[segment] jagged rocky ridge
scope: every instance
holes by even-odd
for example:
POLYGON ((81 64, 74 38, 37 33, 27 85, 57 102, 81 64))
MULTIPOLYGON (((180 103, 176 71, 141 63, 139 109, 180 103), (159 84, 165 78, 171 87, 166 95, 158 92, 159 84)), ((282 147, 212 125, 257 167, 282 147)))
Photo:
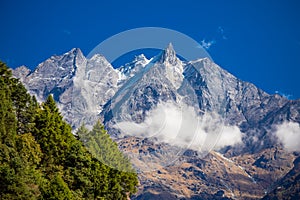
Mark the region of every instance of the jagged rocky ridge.
POLYGON ((216 111, 224 117, 228 123, 239 126, 242 132, 247 133, 248 139, 244 138, 245 142, 253 149, 259 149, 257 145, 251 143, 251 134, 255 133, 258 140, 266 138, 267 129, 271 129, 270 125, 281 123, 286 120, 300 123, 300 100, 289 100, 277 94, 270 95, 250 83, 242 81, 232 75, 207 58, 202 58, 194 61, 184 62, 177 57, 172 45, 159 55, 149 60, 142 55, 136 57, 134 61, 115 70, 108 61, 101 55, 96 55, 90 59, 85 58, 79 49, 73 49, 69 52, 60 56, 53 56, 37 66, 33 72, 23 66, 14 70, 14 75, 22 81, 30 92, 40 100, 44 100, 49 94, 53 94, 55 99, 58 103, 64 117, 75 129, 84 122, 89 125, 101 115, 109 130, 116 119, 121 120, 128 119, 139 123, 144 120, 146 112, 156 106, 158 102, 163 101, 183 102, 194 107, 198 111, 216 111))
MULTIPOLYGON (((40 64, 33 72, 24 66, 14 69, 13 74, 23 82, 28 90, 40 100, 44 100, 49 94, 53 95, 59 106, 64 117, 75 129, 84 122, 88 126, 93 124, 96 119, 101 118, 112 135, 118 137, 118 131, 113 128, 115 121, 130 120, 139 123, 143 121, 147 112, 153 108, 161 101, 170 101, 176 103, 183 102, 195 108, 199 115, 204 111, 215 111, 224 117, 226 123, 238 126, 244 134, 243 140, 245 144, 244 148, 235 149, 230 147, 221 150, 227 157, 236 158, 236 167, 238 163, 263 182, 280 181, 267 174, 271 169, 264 173, 256 169, 264 168, 256 163, 261 159, 257 156, 270 149, 278 146, 269 132, 275 124, 279 124, 286 120, 300 123, 300 100, 289 100, 277 94, 271 95, 266 93, 252 84, 238 79, 228 72, 220 67, 208 58, 203 58, 193 61, 181 61, 170 44, 161 54, 149 60, 142 55, 136 57, 134 61, 116 69, 101 55, 95 55, 90 59, 85 58, 79 49, 74 49, 60 56, 53 56, 40 64), (245 158, 248 154, 252 164, 242 163, 238 158, 245 158), (251 172, 253 165, 255 172, 251 172)), ((189 194, 191 198, 198 193, 192 189, 185 192, 179 192, 175 189, 169 195, 175 198, 176 195, 182 197, 189 194)), ((141 175, 141 181, 144 185, 142 190, 148 195, 157 186, 153 187, 144 183, 149 177, 141 175)), ((211 198, 219 195, 217 184, 210 194, 201 193, 203 198, 211 198)), ((263 195, 265 191, 261 190, 253 194, 246 194, 251 198, 257 198, 263 195)), ((234 198, 227 187, 222 189, 226 197, 234 198)), ((189 162, 192 166, 199 162, 213 162, 205 159, 201 161, 189 162)), ((283 160, 287 159, 291 163, 294 158, 283 156, 283 160)), ((186 157, 189 161, 195 159, 193 154, 186 157)), ((159 187, 163 188, 164 184, 156 178, 159 187)), ((283 167, 285 172, 292 168, 292 165, 283 167)), ((267 191, 271 190, 264 183, 262 188, 267 191)), ((265 159, 267 164, 274 157, 265 159)), ((281 163, 282 159, 280 158, 273 162, 281 163)), ((221 179, 227 176, 223 173, 221 179)), ((144 196, 136 196, 141 199, 144 196)), ((234 195, 239 193, 235 190, 234 195)), ((168 144, 163 144, 167 148, 168 144)))
POLYGON ((24 66, 18 68, 13 72, 16 77, 20 78, 30 93, 36 96, 39 101, 45 100, 48 95, 52 94, 58 105, 66 121, 71 124, 74 129, 81 125, 83 122, 87 122, 87 125, 93 125, 88 122, 94 122, 101 111, 103 106, 115 93, 117 89, 117 82, 119 77, 118 73, 104 57, 100 55, 96 55, 89 59, 84 57, 80 49, 72 49, 71 51, 59 56, 53 56, 37 66, 37 68, 32 72, 24 66))

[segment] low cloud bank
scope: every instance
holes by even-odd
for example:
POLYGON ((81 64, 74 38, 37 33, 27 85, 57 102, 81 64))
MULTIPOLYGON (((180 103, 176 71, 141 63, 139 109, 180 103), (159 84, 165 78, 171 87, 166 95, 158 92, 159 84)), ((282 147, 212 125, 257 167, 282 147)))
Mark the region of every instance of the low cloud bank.
POLYGON ((292 152, 295 151, 300 152, 300 127, 298 123, 292 122, 285 122, 281 124, 276 126, 275 134, 280 143, 282 144, 285 149, 292 152))
POLYGON ((131 121, 120 121, 115 124, 115 128, 119 129, 124 135, 128 135, 140 137, 155 137, 159 139, 159 141, 168 143, 172 145, 176 145, 185 148, 190 148, 199 151, 206 151, 214 149, 217 150, 227 146, 233 146, 237 144, 242 144, 242 134, 237 126, 225 126, 221 118, 216 113, 206 113, 202 116, 197 115, 193 107, 185 105, 179 105, 169 102, 161 102, 153 109, 148 112, 143 123, 138 123, 131 121))

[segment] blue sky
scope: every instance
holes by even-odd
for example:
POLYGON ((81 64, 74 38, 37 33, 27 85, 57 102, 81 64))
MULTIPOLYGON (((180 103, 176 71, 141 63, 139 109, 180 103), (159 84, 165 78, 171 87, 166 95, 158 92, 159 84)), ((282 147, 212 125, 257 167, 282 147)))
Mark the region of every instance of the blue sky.
POLYGON ((0 5, 0 21, 1 25, 0 38, 0 59, 13 68, 21 65, 25 65, 33 69, 41 62, 54 54, 62 54, 74 47, 79 47, 86 55, 98 44, 109 37, 120 32, 134 28, 151 26, 169 28, 186 34, 200 43, 209 47, 208 51, 215 62, 239 78, 253 83, 268 93, 283 93, 293 99, 300 98, 300 2, 288 0, 260 1, 256 0, 246 1, 219 1, 215 0, 199 1, 170 1, 166 0, 138 1, 75 1, 15 1, 1 0, 0 5))

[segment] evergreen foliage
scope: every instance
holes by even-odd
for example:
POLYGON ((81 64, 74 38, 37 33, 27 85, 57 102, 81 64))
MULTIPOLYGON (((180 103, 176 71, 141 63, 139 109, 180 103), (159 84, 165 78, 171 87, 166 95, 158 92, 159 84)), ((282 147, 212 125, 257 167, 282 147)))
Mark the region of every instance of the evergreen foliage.
POLYGON ((126 197, 127 193, 132 194, 136 192, 136 187, 135 187, 138 183, 137 179, 129 159, 120 152, 118 148, 117 143, 112 140, 102 124, 98 121, 94 126, 92 130, 88 131, 84 126, 80 127, 77 133, 89 151, 96 158, 102 163, 109 167, 109 179, 110 177, 109 191, 112 191, 107 198, 111 199, 121 199, 122 197, 126 197))
POLYGON ((47 100, 40 106, 35 99, 28 94, 26 89, 17 79, 13 78, 11 72, 4 63, 0 62, 0 199, 127 199, 128 196, 136 192, 137 180, 137 176, 134 172, 129 161, 119 150, 115 142, 110 137, 98 121, 91 132, 83 126, 77 131, 81 138, 85 145, 71 133, 71 128, 63 119, 58 109, 52 96, 49 96, 47 100))

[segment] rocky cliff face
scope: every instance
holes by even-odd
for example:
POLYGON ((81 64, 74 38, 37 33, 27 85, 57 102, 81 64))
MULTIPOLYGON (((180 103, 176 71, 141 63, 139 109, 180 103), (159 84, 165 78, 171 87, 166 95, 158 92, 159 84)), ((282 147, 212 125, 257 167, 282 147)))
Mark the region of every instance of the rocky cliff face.
POLYGON ((287 121, 294 122, 300 124, 300 100, 289 100, 279 95, 270 95, 250 83, 240 80, 207 58, 203 58, 193 61, 181 61, 177 56, 171 44, 163 52, 149 60, 142 55, 136 57, 133 61, 115 70, 102 55, 95 55, 90 59, 85 58, 79 49, 74 49, 60 56, 53 56, 39 64, 33 72, 23 66, 14 70, 13 74, 21 80, 29 91, 41 101, 52 93, 65 119, 76 129, 84 122, 87 126, 91 126, 98 118, 102 119, 110 133, 115 137, 121 149, 131 155, 139 172, 141 187, 136 199, 148 199, 160 197, 166 199, 195 199, 199 198, 208 199, 224 199, 229 198, 255 199, 260 198, 275 188, 273 182, 277 182, 293 169, 295 155, 286 152, 274 138, 273 129, 275 125, 287 121), (191 119, 209 113, 215 113, 222 118, 225 125, 238 127, 243 134, 243 145, 238 147, 229 145, 218 150, 223 154, 213 151, 205 157, 199 156, 197 152, 180 148, 169 143, 164 143, 156 138, 141 138, 133 136, 120 138, 120 131, 116 129, 115 124, 125 121, 142 124, 152 110, 158 107, 161 102, 169 102, 180 107, 184 105, 194 110, 196 114, 191 119), (154 171, 142 172, 147 163, 155 164, 154 171))
POLYGON ((300 157, 297 157, 294 161, 293 163, 294 167, 284 176, 276 182, 275 183, 272 191, 271 191, 263 198, 264 200, 279 199, 299 199, 300 197, 300 157))
POLYGON ((103 106, 115 93, 117 89, 117 83, 119 75, 102 55, 95 55, 90 59, 86 59, 83 55, 80 49, 72 49, 71 51, 59 56, 53 56, 38 65, 36 69, 31 72, 30 70, 23 66, 14 70, 13 74, 21 80, 32 95, 35 95, 40 102, 46 99, 48 95, 52 94, 58 105, 66 121, 75 129, 84 122, 88 125, 92 125, 101 111, 103 106))

